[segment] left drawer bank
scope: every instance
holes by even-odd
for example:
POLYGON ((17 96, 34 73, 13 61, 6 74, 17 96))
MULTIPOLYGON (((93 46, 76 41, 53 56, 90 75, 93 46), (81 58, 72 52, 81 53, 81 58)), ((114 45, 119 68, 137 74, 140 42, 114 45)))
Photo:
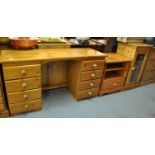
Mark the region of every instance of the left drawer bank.
POLYGON ((41 82, 41 66, 40 64, 30 63, 32 64, 26 63, 18 63, 14 64, 10 63, 12 64, 4 64, 2 65, 4 80, 7 98, 8 105, 11 116, 12 115, 29 111, 39 110, 42 109, 42 101, 41 82))

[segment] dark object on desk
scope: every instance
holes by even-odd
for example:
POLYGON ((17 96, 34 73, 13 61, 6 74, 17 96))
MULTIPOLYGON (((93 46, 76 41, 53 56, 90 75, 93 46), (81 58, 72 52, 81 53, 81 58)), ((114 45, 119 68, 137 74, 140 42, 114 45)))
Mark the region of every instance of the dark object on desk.
POLYGON ((144 41, 144 43, 151 44, 155 46, 155 37, 146 37, 144 41))
POLYGON ((82 44, 79 44, 75 45, 71 45, 71 48, 90 48, 94 49, 103 53, 105 46, 106 45, 96 45, 82 44))
POLYGON ((10 41, 9 37, 0 37, 0 45, 7 45, 10 41))
POLYGON ((109 52, 107 53, 111 52, 109 53, 113 52, 116 53, 117 47, 117 37, 107 37, 107 43, 105 47, 104 52, 109 52))
POLYGON ((78 44, 73 44, 72 43, 71 48, 91 48, 101 52, 103 53, 107 52, 105 53, 111 52, 109 53, 114 52, 115 54, 117 47, 117 38, 115 37, 108 37, 107 39, 107 43, 105 44, 97 43, 97 40, 96 42, 97 44, 92 45, 94 44, 89 44, 89 43, 85 41, 85 42, 78 44))

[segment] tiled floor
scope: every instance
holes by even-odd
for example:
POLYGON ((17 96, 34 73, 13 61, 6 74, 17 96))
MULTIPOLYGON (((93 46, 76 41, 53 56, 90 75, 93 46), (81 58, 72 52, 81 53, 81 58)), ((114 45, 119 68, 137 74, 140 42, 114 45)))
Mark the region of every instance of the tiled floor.
POLYGON ((39 118, 43 117, 58 118, 66 117, 64 118, 77 118, 81 117, 90 118, 96 117, 94 118, 117 118, 138 117, 136 118, 143 117, 155 117, 155 84, 151 84, 144 86, 126 91, 121 92, 103 96, 101 97, 97 97, 77 102, 70 94, 65 88, 61 89, 57 89, 49 91, 44 92, 43 95, 43 107, 42 111, 31 112, 18 115, 17 115, 13 117, 22 118, 35 118, 39 117, 39 118))

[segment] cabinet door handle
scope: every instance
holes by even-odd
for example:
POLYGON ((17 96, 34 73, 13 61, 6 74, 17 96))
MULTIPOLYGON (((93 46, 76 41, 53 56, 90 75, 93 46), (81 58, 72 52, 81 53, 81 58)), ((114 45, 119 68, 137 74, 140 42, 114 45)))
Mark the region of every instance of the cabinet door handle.
POLYGON ((23 97, 25 100, 28 99, 28 95, 26 94, 24 94, 23 97))
POLYGON ((24 88, 28 87, 27 86, 27 83, 23 83, 22 86, 24 88))
POLYGON ((92 94, 91 90, 90 92, 89 90, 88 95, 90 95, 91 97, 92 94))
POLYGON ((97 69, 96 68, 99 66, 97 64, 93 64, 93 68, 97 69))
POLYGON ((94 85, 94 83, 90 83, 90 86, 93 87, 94 85))
POLYGON ((21 70, 21 75, 24 76, 27 74, 26 70, 21 70))
POLYGON ((132 67, 132 70, 135 70, 135 67, 132 67))

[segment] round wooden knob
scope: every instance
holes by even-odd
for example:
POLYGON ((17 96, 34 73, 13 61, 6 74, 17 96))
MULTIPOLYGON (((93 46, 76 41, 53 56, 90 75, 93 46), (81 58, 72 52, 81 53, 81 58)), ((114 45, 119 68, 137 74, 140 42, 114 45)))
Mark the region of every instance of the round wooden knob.
POLYGON ((23 83, 22 86, 24 88, 26 88, 27 84, 25 83, 23 83))
POLYGON ((93 74, 92 72, 91 77, 94 78, 95 76, 94 72, 93 74))
POLYGON ((135 70, 135 67, 132 67, 132 70, 135 70))
POLYGON ((113 82, 113 86, 116 86, 118 84, 114 83, 113 82))
POLYGON ((26 99, 28 99, 28 95, 26 94, 24 94, 23 98, 26 99))
POLYGON ((93 67, 96 68, 97 68, 98 65, 97 64, 93 64, 93 67))
POLYGON ((90 86, 93 87, 95 85, 92 83, 90 83, 90 86))
POLYGON ((21 70, 21 73, 24 77, 26 74, 26 70, 21 70))
POLYGON ((26 110, 27 108, 28 110, 29 106, 27 104, 24 106, 26 110))
POLYGON ((92 95, 92 91, 91 93, 89 90, 88 95, 92 95))

